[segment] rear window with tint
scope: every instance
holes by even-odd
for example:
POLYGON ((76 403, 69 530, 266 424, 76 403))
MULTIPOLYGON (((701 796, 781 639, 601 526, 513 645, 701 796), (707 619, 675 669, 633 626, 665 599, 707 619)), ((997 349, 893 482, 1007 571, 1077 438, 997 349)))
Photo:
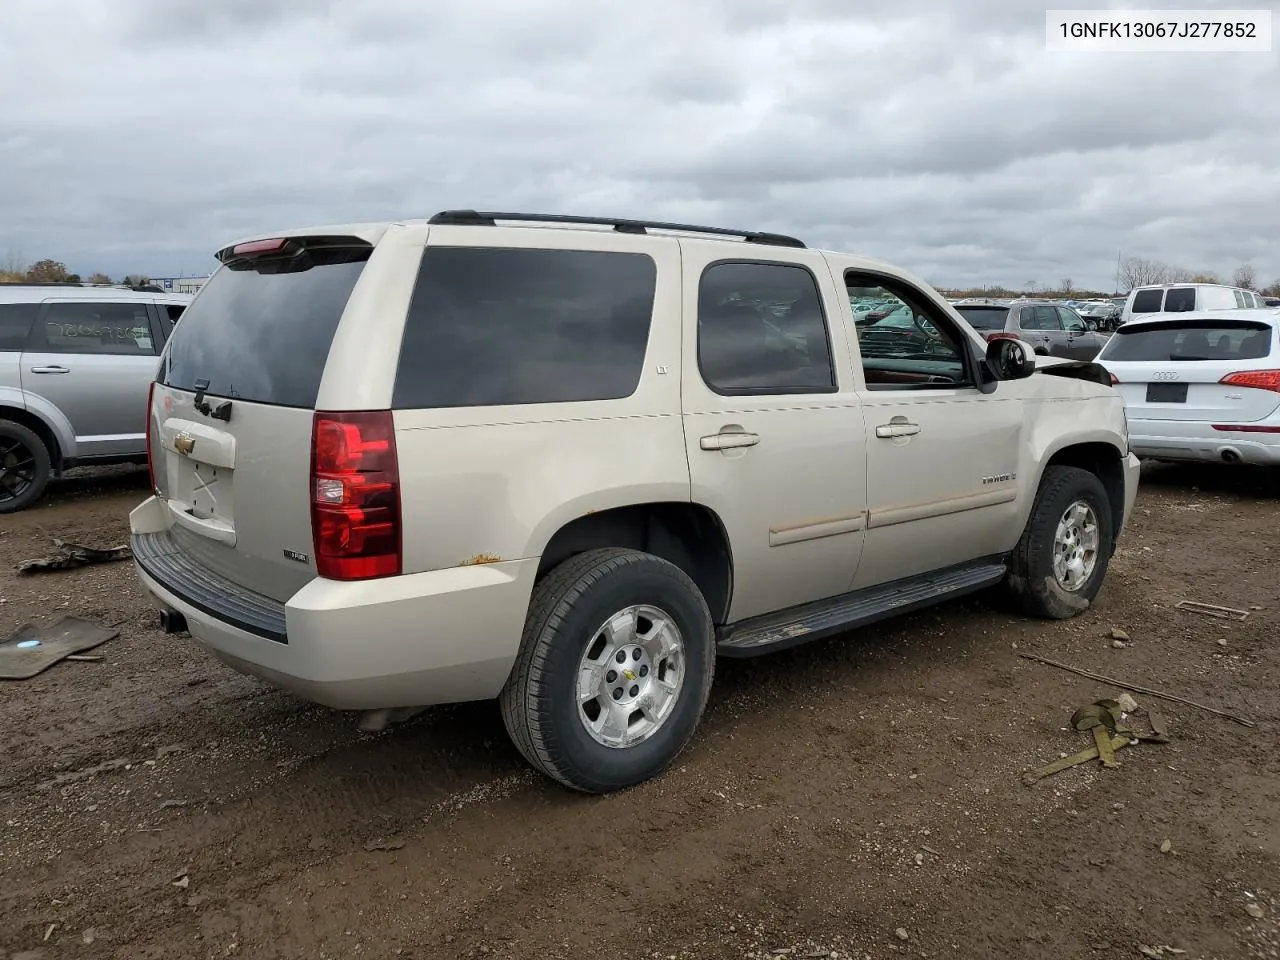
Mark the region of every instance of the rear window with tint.
POLYGON ((209 380, 208 395, 290 407, 313 408, 335 330, 372 248, 366 245, 312 249, 287 259, 271 258, 234 262, 221 267, 184 311, 170 338, 160 382, 182 390, 196 390, 196 380, 209 380))
POLYGON ((1111 361, 1146 361, 1255 360, 1270 356, 1273 330, 1265 324, 1222 321, 1201 322, 1150 326, 1139 328, 1127 326, 1120 328, 1105 347, 1103 359, 1111 361))
POLYGON ((640 382, 655 296, 656 265, 650 256, 641 253, 493 248, 429 247, 424 255, 405 326, 393 397, 396 410, 606 400, 631 396, 640 382))
POLYGON ((1004 329, 1009 312, 1008 308, 977 307, 971 306, 959 306, 955 308, 976 330, 997 330, 1004 329))
POLYGON ((1164 303, 1164 312, 1189 312, 1196 309, 1196 288, 1171 288, 1166 293, 1164 303))
POLYGON ((1139 290, 1133 297, 1132 313, 1149 313, 1160 312, 1164 293, 1163 289, 1139 290))
POLYGON ((39 303, 15 303, 13 304, 0 304, 0 352, 20 352, 23 348, 39 308, 39 303))

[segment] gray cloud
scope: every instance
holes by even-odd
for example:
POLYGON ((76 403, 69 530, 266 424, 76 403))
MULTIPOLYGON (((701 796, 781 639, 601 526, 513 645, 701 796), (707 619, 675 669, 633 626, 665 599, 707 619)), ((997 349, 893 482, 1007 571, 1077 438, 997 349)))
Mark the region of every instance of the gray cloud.
POLYGON ((968 3, 819 0, 649 0, 643 4, 494 0, 445 5, 406 0, 129 0, 10 0, 0 41, 0 84, 23 93, 0 102, 0 249, 66 260, 75 270, 162 274, 209 269, 214 249, 239 236, 284 226, 424 215, 449 206, 491 206, 699 221, 796 233, 812 243, 898 262, 938 284, 1054 282, 1065 275, 1092 287, 1111 283, 1117 250, 1224 273, 1249 260, 1264 281, 1280 275, 1280 71, 1275 54, 1070 54, 1045 51, 1043 10, 1012 0, 968 3))

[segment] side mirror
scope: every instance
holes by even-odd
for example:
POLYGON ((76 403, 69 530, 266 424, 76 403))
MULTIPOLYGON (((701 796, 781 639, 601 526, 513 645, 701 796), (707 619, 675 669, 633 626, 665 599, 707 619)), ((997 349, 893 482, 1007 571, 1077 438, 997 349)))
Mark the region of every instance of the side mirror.
POLYGON ((1023 340, 1003 337, 989 340, 986 355, 988 364, 1000 380, 1012 380, 1030 377, 1037 369, 1036 357, 1032 346, 1023 340))

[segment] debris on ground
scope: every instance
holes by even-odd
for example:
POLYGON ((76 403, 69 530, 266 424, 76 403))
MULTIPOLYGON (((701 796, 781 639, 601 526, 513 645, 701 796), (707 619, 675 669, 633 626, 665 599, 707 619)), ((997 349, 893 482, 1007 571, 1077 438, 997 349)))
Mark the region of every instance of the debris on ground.
POLYGON ((1160 852, 1163 854, 1167 854, 1171 853, 1173 848, 1172 841, 1169 839, 1165 839, 1160 846, 1160 852))
POLYGON ((1177 956, 1187 954, 1186 950, 1174 948, 1169 946, 1149 946, 1140 944, 1137 949, 1143 956, 1151 958, 1162 958, 1168 956, 1177 956))
POLYGON ((1094 760, 1099 760, 1105 768, 1115 768, 1119 766, 1114 754, 1120 749, 1141 742, 1168 743, 1162 718, 1152 710, 1145 711, 1152 732, 1148 734, 1139 733, 1125 723, 1126 718, 1138 709, 1136 702, 1128 698, 1134 709, 1123 710, 1119 701, 1106 699, 1082 706, 1072 715, 1071 726, 1081 732, 1089 731, 1094 738, 1094 746, 1024 774, 1023 780, 1028 786, 1061 771, 1094 760))
POLYGON ((1251 902, 1245 905, 1245 912, 1251 917, 1255 919, 1260 919, 1264 917, 1265 912, 1261 905, 1255 902, 1251 902))
POLYGON ((1126 642, 1130 640, 1130 636, 1125 630, 1118 628, 1112 628, 1109 635, 1112 640, 1126 642))
POLYGON ((132 559, 132 552, 126 544, 104 549, 98 549, 64 541, 58 538, 52 538, 56 552, 56 556, 22 561, 15 569, 24 574, 57 570, 73 569, 89 565, 122 561, 132 559))
POLYGON ((905 941, 909 940, 909 932, 904 928, 900 927, 896 929, 895 934, 899 940, 905 941))
POLYGON ((1244 610, 1194 601, 1182 601, 1175 605, 1175 609, 1182 610, 1216 618, 1243 621, 1249 616, 1249 612, 1244 610))
POLYGON ((1018 652, 1017 656, 1064 670, 1084 677, 1139 693, 1187 705, 1233 721, 1247 727, 1256 727, 1254 723, 1246 718, 1175 695, 1151 688, 1141 686, 1078 668, 1030 653, 1018 652))
POLYGON ((405 841, 398 839, 380 839, 378 840, 371 840, 364 845, 365 850, 370 852, 381 851, 393 851, 401 849, 405 847, 405 841))
POLYGON ((80 618, 67 616, 48 628, 40 629, 31 624, 24 625, 0 643, 0 680, 25 680, 35 676, 61 660, 98 646, 116 637, 119 631, 80 618))

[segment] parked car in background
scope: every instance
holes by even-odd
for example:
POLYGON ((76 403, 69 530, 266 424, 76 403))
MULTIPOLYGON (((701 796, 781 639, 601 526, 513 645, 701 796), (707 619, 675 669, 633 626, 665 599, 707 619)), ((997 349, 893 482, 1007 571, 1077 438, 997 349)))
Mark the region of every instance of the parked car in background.
POLYGON ((154 493, 130 515, 137 574, 172 633, 185 630, 231 666, 324 705, 363 712, 365 728, 377 728, 402 709, 497 697, 512 741, 530 764, 573 789, 602 794, 659 774, 691 739, 707 702, 717 656, 754 657, 1002 583, 1029 615, 1066 619, 1090 608, 1134 504, 1139 464, 1127 450, 1123 404, 1100 372, 1039 365, 1024 341, 982 342, 925 283, 883 262, 811 249, 794 237, 635 221, 452 211, 421 221, 295 230, 232 243, 168 343, 147 406, 154 493), (909 318, 857 327, 850 299, 869 287, 909 318))
POLYGON ((983 304, 957 304, 954 308, 988 341, 1002 337, 1013 337, 1029 342, 1037 354, 1074 359, 1092 360, 1106 341, 1105 337, 1090 329, 1081 317, 1069 307, 1050 301, 1023 300, 1006 307, 983 304))
POLYGON ((1100 331, 1113 331, 1118 324, 1121 310, 1109 301, 1086 301, 1074 308, 1080 317, 1093 329, 1100 331))
POLYGON ((50 477, 76 465, 146 462, 145 406, 148 387, 155 374, 160 350, 192 296, 136 292, 124 289, 52 284, 46 285, 0 285, 0 514, 21 510, 39 500, 50 477))
POLYGON ((1121 324, 1156 314, 1259 308, 1266 308, 1262 298, 1252 291, 1226 285, 1206 283, 1179 283, 1136 287, 1131 290, 1125 302, 1120 320, 1121 324))
POLYGON ((1097 361, 1109 372, 1126 405, 1132 450, 1143 458, 1280 464, 1280 311, 1251 309, 1204 311, 1133 321, 1121 327, 1104 347, 1097 361))
POLYGON ((1280 297, 1263 297, 1264 305, 1270 307, 1280 307, 1280 297))

